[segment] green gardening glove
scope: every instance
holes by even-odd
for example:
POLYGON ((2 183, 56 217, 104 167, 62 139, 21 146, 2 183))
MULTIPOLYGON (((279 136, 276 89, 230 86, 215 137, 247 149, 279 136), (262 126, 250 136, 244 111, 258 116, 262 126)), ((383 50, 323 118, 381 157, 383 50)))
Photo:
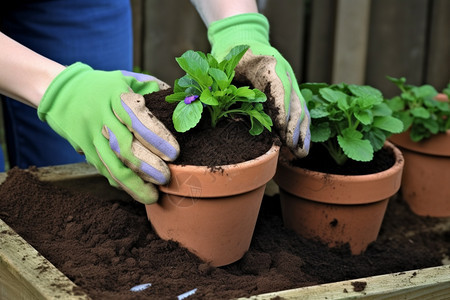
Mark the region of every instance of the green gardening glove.
POLYGON ((147 204, 155 203, 158 198, 158 192, 153 184, 166 184, 170 178, 170 172, 165 162, 175 160, 179 153, 179 145, 173 136, 165 127, 145 106, 143 95, 169 86, 149 75, 122 71, 107 72, 94 70, 90 67, 81 63, 75 63, 64 70, 53 80, 47 89, 38 107, 38 115, 41 120, 47 122, 53 130, 69 141, 78 152, 85 154, 87 161, 94 165, 100 173, 106 177, 111 185, 121 188, 131 195, 135 200, 147 204))
POLYGON ((310 119, 305 100, 300 92, 296 78, 290 65, 275 48, 269 44, 269 24, 267 20, 262 14, 254 13, 247 14, 240 14, 211 23, 208 29, 208 38, 212 47, 212 53, 220 62, 235 45, 249 45, 249 49, 243 57, 236 68, 236 78, 248 79, 254 86, 262 91, 270 94, 268 99, 273 101, 278 110, 278 114, 274 122, 282 140, 299 158, 308 155, 310 143, 310 133, 309 129, 310 119))

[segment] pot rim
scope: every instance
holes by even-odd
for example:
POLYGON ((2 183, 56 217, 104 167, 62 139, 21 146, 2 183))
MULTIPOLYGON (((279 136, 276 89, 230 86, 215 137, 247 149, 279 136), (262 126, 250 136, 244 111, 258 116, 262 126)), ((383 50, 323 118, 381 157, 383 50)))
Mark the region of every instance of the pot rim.
POLYGON ((436 134, 427 139, 417 142, 412 141, 410 137, 410 128, 408 130, 399 134, 392 135, 389 139, 391 142, 400 147, 413 151, 426 154, 440 156, 446 156, 450 157, 450 129, 443 133, 436 134))
POLYGON ((289 159, 284 161, 280 161, 277 173, 274 179, 281 189, 292 194, 297 195, 303 198, 317 201, 325 203, 340 204, 363 204, 381 201, 394 195, 400 188, 404 162, 403 153, 392 143, 386 140, 384 147, 392 148, 395 158, 395 162, 393 166, 386 170, 377 173, 360 175, 348 175, 330 174, 322 172, 313 171, 298 167, 294 167, 288 164, 289 159), (327 190, 331 192, 329 198, 322 198, 321 193, 327 190), (379 188, 373 189, 369 187, 369 181, 376 182, 379 188), (281 173, 287 173, 281 179, 280 175, 281 173), (333 186, 329 183, 335 182, 333 186), (371 193, 366 192, 371 189, 371 193), (359 192, 357 188, 361 189, 359 192))
POLYGON ((160 191, 167 193, 183 196, 192 194, 193 189, 196 189, 196 197, 200 198, 209 197, 219 197, 239 194, 253 190, 267 183, 275 175, 280 147, 274 143, 268 151, 262 155, 249 161, 233 164, 218 166, 220 169, 212 172, 210 167, 204 166, 168 164, 171 174, 171 179, 168 184, 159 186, 160 191), (220 186, 223 191, 218 191, 220 186))

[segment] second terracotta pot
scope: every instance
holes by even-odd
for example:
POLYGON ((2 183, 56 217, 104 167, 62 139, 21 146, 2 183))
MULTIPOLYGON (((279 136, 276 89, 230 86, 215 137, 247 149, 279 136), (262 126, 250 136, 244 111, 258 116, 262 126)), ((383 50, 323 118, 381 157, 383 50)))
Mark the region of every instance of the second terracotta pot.
POLYGON ((176 241, 205 261, 214 266, 223 266, 239 260, 249 248, 258 215, 266 184, 271 180, 275 173, 279 154, 279 146, 274 145, 267 153, 255 159, 238 164, 222 166, 213 171, 207 167, 201 166, 179 165, 169 164, 171 175, 171 181, 168 185, 160 187, 161 194, 158 203, 146 206, 148 218, 157 234, 163 239, 176 241))
MULTIPOLYGON (((400 187, 404 162, 402 154, 392 143, 386 142, 384 147, 391 149, 395 158, 395 164, 387 170, 378 173, 366 175, 339 175, 323 173, 292 166, 286 157, 280 158, 277 172, 274 179, 280 188, 280 198, 284 224, 306 238, 317 239, 332 247, 349 243, 352 254, 360 254, 365 251, 368 245, 376 240, 384 217, 389 198, 397 193, 400 187)), ((283 151, 281 155, 289 155, 283 151)))

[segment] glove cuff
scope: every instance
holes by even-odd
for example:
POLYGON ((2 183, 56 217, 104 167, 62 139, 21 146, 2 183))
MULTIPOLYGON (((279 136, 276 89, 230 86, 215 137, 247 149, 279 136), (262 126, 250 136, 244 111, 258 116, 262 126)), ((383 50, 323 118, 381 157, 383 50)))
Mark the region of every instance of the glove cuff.
POLYGON ((46 116, 49 111, 53 105, 54 101, 64 88, 68 87, 69 83, 73 78, 79 74, 84 72, 93 70, 89 65, 78 62, 71 65, 66 68, 59 74, 56 77, 50 84, 44 94, 42 98, 38 107, 37 112, 38 116, 41 121, 46 121, 46 116))
POLYGON ((208 39, 212 47, 212 54, 219 60, 223 59, 232 47, 243 44, 251 46, 258 44, 270 45, 269 40, 269 23, 266 17, 259 13, 247 13, 233 16, 216 21, 211 23, 208 29, 208 39))

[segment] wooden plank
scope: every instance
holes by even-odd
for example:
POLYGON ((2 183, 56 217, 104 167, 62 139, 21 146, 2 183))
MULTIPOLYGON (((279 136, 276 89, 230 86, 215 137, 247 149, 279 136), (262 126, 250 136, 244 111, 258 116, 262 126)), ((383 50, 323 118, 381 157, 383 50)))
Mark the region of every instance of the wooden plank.
POLYGON ((144 5, 142 0, 130 0, 131 5, 132 9, 133 35, 133 67, 138 67, 141 71, 143 67, 142 64, 142 59, 143 53, 142 49, 143 37, 143 17, 144 19, 143 10, 144 5))
POLYGON ((304 1, 292 0, 279 1, 275 0, 260 1, 259 8, 260 12, 264 14, 268 18, 270 25, 270 39, 271 45, 277 49, 290 64, 293 70, 296 75, 297 79, 301 79, 302 75, 301 73, 302 67, 303 48, 304 18, 304 1))
POLYGON ((0 218, 0 299, 5 300, 28 299, 49 299, 86 300, 90 298, 62 273, 18 235, 7 225, 0 218))
POLYGON ((149 1, 144 1, 144 22, 143 49, 144 53, 143 62, 143 68, 152 75, 166 82, 170 85, 173 85, 174 80, 184 74, 175 61, 175 57, 179 56, 188 50, 210 51, 206 31, 206 27, 194 7, 189 0, 170 0, 162 1, 153 0, 149 1))
POLYGON ((386 79, 387 75, 395 77, 406 77, 409 84, 421 84, 424 72, 424 64, 426 44, 426 37, 428 6, 428 0, 399 0, 395 1, 387 0, 372 1, 371 10, 368 52, 366 66, 366 83, 380 89, 386 97, 391 97, 398 94, 398 88, 386 79))
POLYGON ((450 81, 450 19, 448 16, 450 13, 450 1, 446 0, 434 0, 432 3, 431 20, 429 20, 430 26, 430 33, 429 37, 426 72, 424 83, 428 83, 434 86, 440 92, 450 81))
POLYGON ((298 299, 306 300, 315 299, 356 299, 360 298, 369 299, 419 299, 424 300, 447 299, 450 294, 450 265, 438 267, 414 270, 398 273, 363 278, 363 279, 350 280, 295 289, 278 292, 268 293, 248 298, 239 298, 241 299, 266 300, 278 298, 283 300, 298 299), (355 286, 357 282, 364 287, 360 292, 355 286))
POLYGON ((305 75, 306 76, 305 81, 312 82, 323 82, 330 83, 331 81, 333 58, 334 32, 336 9, 336 0, 316 0, 309 3, 310 7, 307 12, 309 25, 306 29, 306 34, 304 42, 307 46, 307 51, 305 61, 306 66, 305 75))
POLYGON ((365 63, 367 50, 368 30, 369 22, 370 0, 339 0, 337 7, 335 39, 333 64, 332 79, 332 83, 338 83, 343 82, 355 84, 363 84, 365 79, 365 63))

